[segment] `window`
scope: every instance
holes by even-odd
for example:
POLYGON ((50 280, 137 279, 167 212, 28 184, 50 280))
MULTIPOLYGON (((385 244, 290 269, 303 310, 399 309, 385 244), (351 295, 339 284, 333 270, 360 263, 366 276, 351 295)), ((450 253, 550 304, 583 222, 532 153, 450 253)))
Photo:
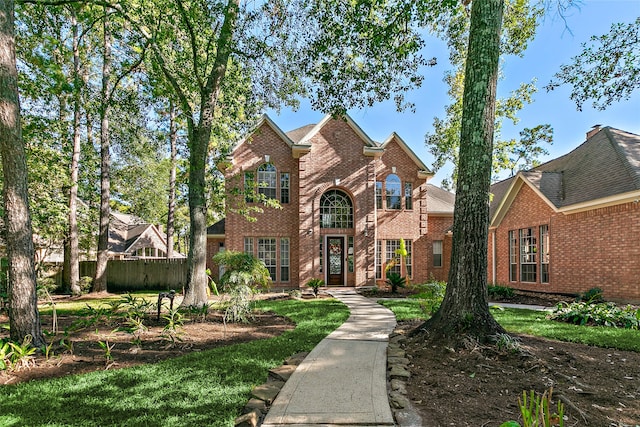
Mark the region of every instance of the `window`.
POLYGON ((290 242, 289 238, 281 238, 280 241, 280 280, 283 282, 288 282, 290 279, 290 242))
POLYGON ((441 240, 435 240, 437 241, 433 241, 433 266, 436 267, 442 267, 443 263, 442 264, 443 246, 443 241, 441 240))
POLYGON ((248 204, 254 201, 254 189, 255 185, 254 178, 254 173, 250 171, 246 171, 244 175, 244 182, 245 200, 248 204))
POLYGON ((382 241, 377 239, 376 244, 376 251, 375 256, 376 264, 375 268, 376 272, 376 279, 382 279, 382 270, 383 266, 382 259, 382 241))
POLYGON ((338 190, 330 190, 323 194, 320 201, 321 217, 320 224, 321 228, 353 228, 353 209, 350 198, 343 192, 338 190))
POLYGON ((399 177, 395 174, 391 174, 387 176, 385 183, 386 195, 386 209, 401 210, 401 182, 399 177))
POLYGON ((401 267, 400 263, 395 261, 396 257, 396 251, 400 246, 400 240, 386 240, 386 261, 387 267, 386 272, 387 274, 394 273, 401 274, 401 267))
POLYGON ((405 207, 408 211, 413 209, 412 198, 412 193, 413 189, 412 187, 412 183, 406 182, 405 183, 404 187, 405 193, 405 207))
POLYGON ((349 235, 348 240, 347 256, 348 272, 351 272, 350 273, 354 272, 354 237, 349 235))
POLYGON ((532 228, 519 229, 520 245, 520 278, 522 282, 528 282, 535 283, 537 279, 537 248, 536 239, 532 228))
POLYGON ((253 238, 251 237, 245 237, 244 240, 244 252, 247 254, 253 255, 253 238))
POLYGON ((289 173, 280 173, 280 202, 285 204, 290 202, 290 177, 289 173))
POLYGON ((261 165, 258 169, 257 177, 258 185, 258 193, 262 194, 266 197, 270 199, 276 199, 276 171, 275 166, 269 163, 266 163, 261 165))
POLYGON ((320 251, 319 252, 319 271, 322 272, 323 270, 323 236, 320 237, 319 247, 320 251))
POLYGON ((509 279, 512 283, 517 281, 517 274, 518 252, 518 243, 515 230, 511 230, 509 233, 509 279))
POLYGON ((258 240, 257 257, 262 260, 269 272, 271 278, 274 282, 276 279, 277 262, 276 258, 277 254, 276 238, 259 238, 258 240))
POLYGON ((405 240, 405 245, 407 253, 406 259, 405 260, 406 274, 409 278, 413 277, 412 272, 412 241, 410 240, 405 240))
POLYGON ((376 181, 375 185, 376 203, 376 209, 382 210, 383 208, 383 202, 382 193, 383 191, 382 186, 382 182, 380 181, 376 181))
POLYGON ((549 225, 540 225, 540 279, 541 283, 549 283, 549 225))

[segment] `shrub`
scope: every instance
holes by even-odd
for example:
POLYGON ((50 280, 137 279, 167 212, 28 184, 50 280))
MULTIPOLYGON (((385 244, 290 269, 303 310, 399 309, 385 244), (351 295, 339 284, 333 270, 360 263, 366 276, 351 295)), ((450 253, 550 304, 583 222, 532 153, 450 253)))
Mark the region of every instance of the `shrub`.
POLYGON ((37 279, 37 295, 39 299, 44 299, 48 297, 48 295, 54 294, 58 290, 58 286, 55 281, 53 277, 43 277, 37 279))
POLYGON ((488 297, 495 299, 506 299, 511 298, 515 295, 514 289, 507 286, 497 285, 488 285, 488 297))
POLYGON ((576 298, 576 302, 581 302, 581 301, 585 302, 589 304, 594 303, 599 303, 604 301, 603 294, 603 289, 596 287, 594 287, 585 292, 581 294, 576 298))
POLYGON ((80 289, 82 294, 86 294, 90 292, 92 287, 93 279, 92 277, 88 276, 82 276, 80 279, 79 283, 80 289))
POLYGON ((397 273, 387 273, 387 277, 386 282, 391 288, 392 293, 397 293, 398 288, 401 287, 405 287, 406 282, 406 278, 397 273))
POLYGON ((320 287, 324 286, 324 280, 318 278, 314 278, 309 280, 306 284, 306 286, 310 287, 312 289, 314 296, 316 296, 317 298, 318 292, 320 287))
POLYGON ((630 306, 623 308, 618 307, 613 303, 595 303, 582 302, 566 303, 560 302, 552 313, 548 315, 549 319, 580 325, 592 325, 618 327, 628 329, 640 329, 640 309, 636 309, 630 306))
POLYGON ((420 305, 422 312, 430 316, 434 314, 439 308, 445 295, 446 289, 446 282, 440 281, 433 281, 428 283, 414 286, 418 293, 410 296, 409 298, 420 299, 420 305))

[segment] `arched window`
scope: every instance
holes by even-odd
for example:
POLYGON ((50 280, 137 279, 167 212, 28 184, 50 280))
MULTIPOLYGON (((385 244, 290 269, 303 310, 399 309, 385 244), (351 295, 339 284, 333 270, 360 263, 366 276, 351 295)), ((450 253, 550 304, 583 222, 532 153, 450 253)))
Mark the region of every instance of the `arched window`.
POLYGON ((276 198, 276 170, 275 166, 269 163, 266 163, 259 166, 257 174, 258 192, 266 196, 267 198, 274 199, 276 198))
POLYGON ((386 197, 386 208, 388 209, 401 210, 401 181, 399 177, 395 174, 391 174, 387 176, 385 183, 386 197))
POLYGON ((322 195, 320 200, 321 218, 320 224, 322 228, 353 228, 353 208, 351 200, 347 194, 339 190, 329 190, 322 195))

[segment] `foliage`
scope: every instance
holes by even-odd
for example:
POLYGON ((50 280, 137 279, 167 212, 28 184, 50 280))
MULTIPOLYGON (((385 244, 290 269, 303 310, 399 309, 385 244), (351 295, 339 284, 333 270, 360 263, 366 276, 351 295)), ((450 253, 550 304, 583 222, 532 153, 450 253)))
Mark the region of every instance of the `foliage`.
POLYGON ((267 301, 260 303, 260 309, 274 312, 295 322, 296 328, 275 338, 221 347, 159 362, 125 369, 109 370, 0 387, 0 425, 27 425, 35 427, 54 424, 69 426, 83 426, 96 424, 96 413, 101 425, 194 425, 231 426, 246 402, 252 388, 266 381, 269 370, 281 365, 286 358, 300 351, 310 351, 327 335, 347 319, 349 311, 342 303, 328 299, 267 301))
POLYGON ((576 103, 577 109, 581 110, 584 103, 591 99, 593 108, 603 110, 613 103, 622 100, 628 100, 636 89, 640 88, 640 72, 638 65, 640 58, 640 17, 636 17, 634 22, 626 23, 613 23, 608 34, 591 37, 589 42, 582 44, 583 52, 572 58, 570 64, 561 66, 560 71, 554 75, 554 79, 546 86, 547 90, 552 90, 563 84, 568 84, 572 86, 572 91, 570 97, 576 103))
POLYGON ((249 286, 242 284, 235 286, 228 291, 228 304, 225 310, 224 318, 225 322, 247 322, 251 319, 251 315, 253 310, 253 297, 255 293, 254 289, 249 286))
POLYGON ((82 276, 80 279, 79 284, 81 291, 82 295, 87 293, 91 290, 93 281, 93 278, 89 276, 82 276))
POLYGON ((412 295, 410 295, 409 298, 420 300, 420 306, 423 312, 428 316, 430 316, 438 310, 444 297, 446 290, 446 282, 440 281, 432 281, 428 283, 414 286, 414 288, 419 293, 412 295))
POLYGON ((636 330, 640 329, 640 309, 629 306, 622 308, 613 303, 600 303, 582 302, 566 303, 562 302, 557 305, 555 310, 549 315, 549 319, 580 325, 617 327, 636 330))
POLYGON ((32 344, 33 339, 31 335, 26 335, 22 343, 18 343, 10 341, 8 343, 11 349, 10 356, 10 365, 11 369, 18 370, 23 367, 29 367, 33 363, 34 355, 37 350, 32 344))
POLYGON ((385 283, 391 287, 391 293, 397 293, 398 288, 404 288, 406 283, 406 277, 401 276, 399 273, 389 272, 386 279, 385 283))
MULTIPOLYGON (((541 395, 531 390, 527 400, 527 392, 523 390, 522 399, 518 398, 518 402, 520 409, 523 422, 522 427, 541 427, 564 426, 564 404, 560 401, 557 402, 557 412, 551 413, 553 387, 551 388, 541 395)), ((516 421, 510 421, 502 424, 500 427, 521 427, 516 421)))
MULTIPOLYGON (((434 33, 447 41, 450 51, 450 60, 455 69, 447 73, 444 80, 449 86, 448 93, 452 103, 445 107, 445 119, 434 118, 433 124, 434 132, 426 134, 425 141, 434 158, 433 169, 438 170, 448 163, 452 163, 454 167, 451 177, 442 182, 444 188, 454 188, 458 171, 460 139, 462 119, 464 81, 464 68, 467 58, 467 50, 470 22, 465 6, 462 1, 454 12, 445 10, 443 14, 432 16, 429 25, 434 33)), ((511 92, 507 98, 496 99, 495 122, 495 132, 492 169, 495 177, 504 169, 513 173, 536 165, 540 156, 548 153, 541 143, 551 143, 553 131, 549 125, 539 125, 521 130, 519 139, 504 140, 500 133, 504 121, 509 120, 515 125, 519 122, 518 113, 527 104, 533 103, 533 96, 537 90, 535 80, 529 83, 523 83, 511 92)), ((523 55, 529 41, 533 39, 537 27, 543 15, 544 9, 539 5, 533 5, 528 1, 506 0, 501 37, 501 55, 523 55)))
POLYGON ((271 282, 269 271, 262 261, 252 255, 241 252, 229 250, 219 252, 213 257, 213 261, 220 266, 225 266, 225 272, 219 280, 222 285, 224 290, 228 290, 238 286, 247 286, 253 289, 264 288, 268 288, 271 282))
POLYGON ((518 353, 520 350, 520 342, 518 338, 504 333, 500 333, 495 336, 495 344, 498 350, 507 352, 512 353, 518 353))
POLYGON ((595 287, 588 290, 581 294, 576 298, 576 302, 599 303, 604 301, 603 294, 603 289, 595 287))
POLYGON ((42 299, 46 297, 51 294, 54 294, 58 289, 58 285, 53 277, 42 277, 37 279, 36 284, 37 282, 37 294, 39 299, 42 299))
POLYGON ((324 280, 317 278, 313 278, 308 281, 307 280, 306 286, 311 288, 313 290, 313 294, 317 297, 318 293, 320 287, 323 287, 325 283, 324 280))
POLYGON ((173 344, 177 341, 181 340, 180 335, 181 337, 182 332, 181 331, 184 324, 184 317, 179 310, 180 309, 174 308, 176 309, 169 310, 168 314, 162 316, 168 322, 163 329, 162 336, 173 344))
POLYGON ((507 299, 512 298, 515 294, 514 289, 510 287, 501 285, 489 285, 487 289, 488 289, 488 296, 493 299, 507 299))

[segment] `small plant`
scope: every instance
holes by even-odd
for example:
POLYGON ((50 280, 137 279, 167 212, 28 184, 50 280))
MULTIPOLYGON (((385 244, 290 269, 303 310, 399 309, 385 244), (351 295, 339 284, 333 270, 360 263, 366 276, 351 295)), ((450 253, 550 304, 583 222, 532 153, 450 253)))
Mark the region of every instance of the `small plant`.
POLYGON ((85 294, 89 292, 91 290, 93 282, 93 278, 89 276, 82 276, 79 281, 79 285, 81 293, 81 294, 85 294))
POLYGON ((400 274, 393 272, 389 272, 391 273, 387 273, 387 277, 386 282, 391 288, 391 292, 393 293, 397 293, 398 289, 400 287, 404 288, 406 283, 406 278, 401 276, 400 274))
POLYGON ((521 350, 519 338, 504 333, 500 333, 495 336, 495 344, 499 351, 503 351, 511 353, 517 353, 521 350))
MULTIPOLYGON (((105 360, 106 369, 108 369, 112 364, 114 360, 113 358, 112 351, 116 343, 110 343, 107 336, 104 341, 100 340, 97 341, 104 354, 105 360)), ((99 335, 98 329, 95 334, 99 335)))
POLYGON ((67 335, 66 337, 60 340, 60 345, 64 350, 67 354, 73 355, 74 353, 74 343, 67 335))
POLYGON ((508 299, 513 297, 515 293, 514 289, 507 286, 497 285, 489 285, 487 291, 488 289, 488 296, 492 299, 500 300, 504 299, 508 299))
POLYGON ((167 320, 167 324, 163 329, 162 335, 164 339, 170 340, 173 345, 175 342, 180 340, 181 330, 184 324, 184 318, 181 312, 177 308, 175 309, 169 310, 168 314, 164 315, 163 319, 167 320))
POLYGON ((198 322, 205 322, 209 312, 211 305, 209 304, 204 304, 201 306, 192 306, 188 308, 188 312, 190 316, 193 316, 196 320, 198 322))
POLYGON ((49 295, 56 292, 58 290, 58 286, 55 281, 53 277, 42 277, 37 279, 37 295, 39 299, 43 299, 48 298, 50 299, 49 295))
POLYGON ((529 394, 529 398, 527 398, 527 392, 523 390, 522 399, 518 399, 520 409, 523 423, 522 426, 515 421, 509 421, 504 423, 499 427, 548 427, 555 426, 564 427, 564 406, 562 402, 558 401, 557 406, 557 412, 551 413, 553 387, 541 395, 531 390, 529 394))
POLYGON ((603 294, 603 289, 596 287, 594 287, 581 294, 576 298, 576 302, 585 302, 588 304, 593 304, 600 303, 604 301, 603 294))
POLYGON ((552 313, 547 316, 551 320, 561 321, 578 325, 591 325, 600 326, 617 327, 636 330, 640 329, 640 309, 636 309, 630 306, 622 308, 611 302, 595 304, 586 302, 580 302, 568 303, 560 302, 552 313))
POLYGON ((19 369, 23 367, 29 367, 33 363, 34 359, 34 353, 36 352, 36 348, 31 345, 32 341, 32 335, 26 335, 21 345, 13 342, 8 343, 11 348, 11 363, 12 369, 19 369))
POLYGON ((7 370, 11 369, 11 355, 12 357, 11 347, 8 341, 0 340, 0 371, 7 370))
POLYGON ((229 291, 229 298, 228 305, 225 311, 224 318, 225 323, 230 322, 247 322, 249 319, 252 312, 252 305, 254 290, 248 286, 237 286, 229 291))
POLYGON ((317 297, 318 296, 319 288, 324 286, 325 283, 324 280, 318 278, 314 278, 307 281, 306 286, 310 287, 312 290, 315 297, 317 297))
POLYGON ((53 340, 47 345, 42 345, 41 350, 44 355, 47 362, 50 358, 55 356, 53 349, 54 342, 53 340))
POLYGON ((288 294, 291 298, 295 299, 299 299, 302 298, 302 292, 298 289, 294 289, 289 291, 288 290, 288 294))

